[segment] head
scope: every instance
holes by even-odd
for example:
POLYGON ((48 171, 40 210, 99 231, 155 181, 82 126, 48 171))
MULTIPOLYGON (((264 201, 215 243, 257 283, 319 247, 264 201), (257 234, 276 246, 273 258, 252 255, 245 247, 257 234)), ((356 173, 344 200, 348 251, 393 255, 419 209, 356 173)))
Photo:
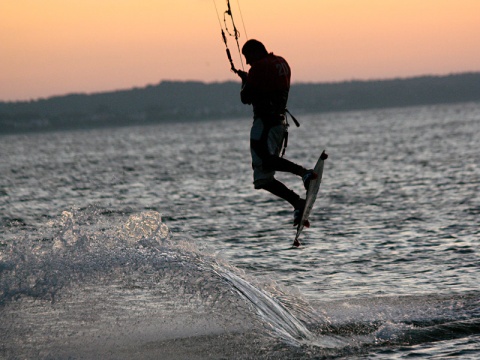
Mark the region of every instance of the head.
POLYGON ((260 41, 252 39, 251 39, 246 42, 242 48, 242 53, 245 57, 246 61, 247 64, 251 64, 254 62, 259 60, 268 55, 268 52, 265 47, 260 41))

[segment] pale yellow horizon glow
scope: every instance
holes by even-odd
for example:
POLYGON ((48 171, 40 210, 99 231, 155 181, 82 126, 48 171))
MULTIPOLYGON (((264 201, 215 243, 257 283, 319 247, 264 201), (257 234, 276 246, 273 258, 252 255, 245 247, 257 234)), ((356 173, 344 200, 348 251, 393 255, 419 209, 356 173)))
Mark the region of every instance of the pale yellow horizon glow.
MULTIPOLYGON (((139 87, 165 80, 194 80, 212 82, 238 79, 229 69, 214 3, 219 11, 222 23, 226 4, 225 0, 41 0, 3 0, 0 5, 0 101, 28 100, 72 93, 90 93, 139 87)), ((241 32, 240 47, 249 37, 263 41, 268 50, 285 57, 292 67, 292 81, 297 82, 327 82, 357 79, 379 79, 480 71, 480 1, 475 0, 247 0, 230 0, 237 28, 241 32)), ((241 67, 235 39, 228 38, 236 67, 241 67)))

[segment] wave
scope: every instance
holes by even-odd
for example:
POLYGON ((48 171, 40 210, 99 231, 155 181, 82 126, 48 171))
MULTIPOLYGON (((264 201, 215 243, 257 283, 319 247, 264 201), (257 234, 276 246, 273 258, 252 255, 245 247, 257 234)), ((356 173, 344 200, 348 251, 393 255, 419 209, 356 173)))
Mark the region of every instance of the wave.
POLYGON ((0 318, 2 322, 0 354, 6 357, 73 358, 156 358, 161 354, 163 358, 226 358, 274 357, 278 358, 334 356, 362 353, 373 347, 382 347, 394 344, 411 344, 479 334, 478 293, 457 295, 428 302, 423 298, 383 298, 313 304, 268 280, 259 280, 230 265, 193 239, 172 233, 157 212, 151 211, 135 214, 121 214, 93 207, 77 211, 66 211, 58 218, 47 223, 45 229, 37 232, 19 233, 0 250, 0 318))

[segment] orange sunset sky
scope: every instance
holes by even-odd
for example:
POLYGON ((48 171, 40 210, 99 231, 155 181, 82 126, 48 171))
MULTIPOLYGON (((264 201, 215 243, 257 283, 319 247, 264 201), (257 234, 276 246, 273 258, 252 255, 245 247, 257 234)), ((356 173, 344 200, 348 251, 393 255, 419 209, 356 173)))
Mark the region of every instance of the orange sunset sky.
MULTIPOLYGON (((229 69, 213 0, 0 0, 0 101, 27 100, 80 92, 90 93, 144 86, 166 80, 197 80, 209 82, 239 79, 229 69)), ((292 82, 324 82, 358 79, 380 79, 421 75, 440 75, 480 70, 480 0, 230 0, 237 28, 241 33, 241 46, 249 37, 263 41, 268 50, 285 57, 292 66, 292 82)), ((229 37, 229 45, 237 67, 241 67, 235 40, 229 37)), ((215 0, 222 23, 226 0, 215 0)))

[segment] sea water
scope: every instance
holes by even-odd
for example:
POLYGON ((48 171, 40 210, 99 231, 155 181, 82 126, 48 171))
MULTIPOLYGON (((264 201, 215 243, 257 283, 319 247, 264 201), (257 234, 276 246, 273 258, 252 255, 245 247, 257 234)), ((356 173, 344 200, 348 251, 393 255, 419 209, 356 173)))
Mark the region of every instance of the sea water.
MULTIPOLYGON (((253 189, 248 140, 251 119, 176 123, 151 126, 0 136, 0 358, 71 359, 264 359, 372 358, 379 359, 452 357, 475 359, 480 358, 480 103, 469 103, 298 116, 302 127, 291 127, 286 157, 311 168, 324 148, 328 152, 320 194, 311 217, 312 227, 303 231, 299 250, 291 247, 295 233, 291 206, 267 193, 253 189)), ((299 193, 304 192, 300 179, 292 175, 279 173, 277 178, 299 193)))

